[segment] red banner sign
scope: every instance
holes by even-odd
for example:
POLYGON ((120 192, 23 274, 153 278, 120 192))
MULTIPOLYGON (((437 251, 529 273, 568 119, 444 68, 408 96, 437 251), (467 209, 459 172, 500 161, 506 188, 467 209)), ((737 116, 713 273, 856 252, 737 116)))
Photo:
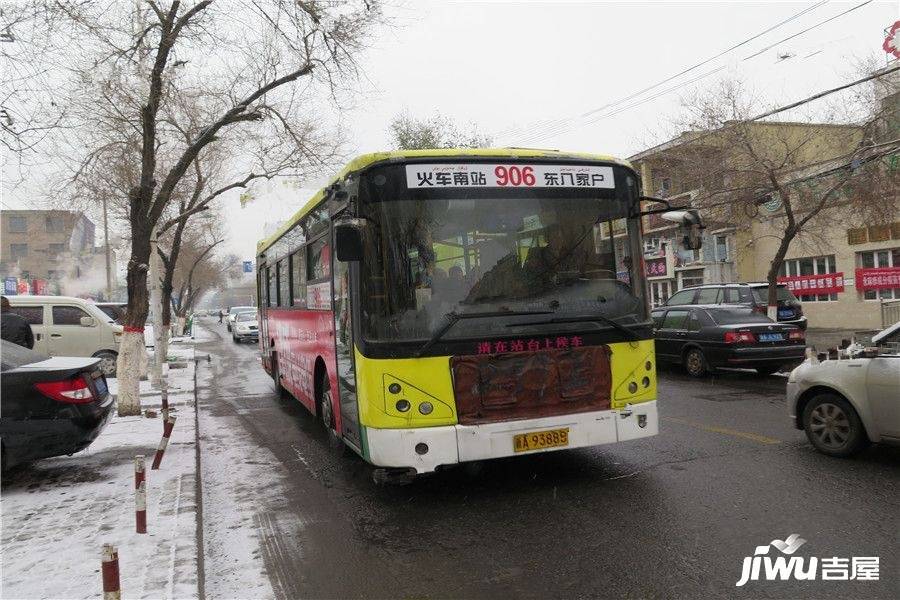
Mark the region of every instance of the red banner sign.
POLYGON ((658 258, 645 260, 645 272, 647 277, 652 277, 667 276, 667 270, 666 259, 664 258, 658 258))
POLYGON ((784 283, 790 291, 797 295, 827 294, 844 292, 844 280, 842 272, 824 274, 781 277, 777 279, 778 283, 784 283))
POLYGON ((866 268, 856 269, 855 280, 855 287, 860 291, 900 288, 900 267, 884 267, 880 268, 866 268))

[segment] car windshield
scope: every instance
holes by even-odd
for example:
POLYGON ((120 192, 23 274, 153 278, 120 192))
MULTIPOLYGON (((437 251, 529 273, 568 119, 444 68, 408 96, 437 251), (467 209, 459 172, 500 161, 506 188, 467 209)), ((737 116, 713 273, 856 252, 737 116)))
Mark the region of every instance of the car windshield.
POLYGON ((243 312, 251 311, 255 311, 256 309, 255 307, 249 306, 243 306, 239 307, 233 307, 229 310, 230 314, 235 314, 243 312))
POLYGON ((257 313, 253 312, 245 312, 239 313, 236 317, 236 322, 240 322, 257 321, 257 313))
POLYGON ((35 351, 5 340, 0 343, 2 359, 0 359, 0 370, 5 371, 41 361, 48 360, 49 356, 44 355, 35 351))
POLYGON ((624 180, 633 178, 623 170, 616 173, 624 188, 615 190, 539 189, 485 189, 407 190, 404 172, 380 173, 396 167, 385 167, 363 179, 361 214, 368 221, 365 258, 361 263, 364 334, 371 340, 407 340, 428 339, 454 314, 490 313, 492 318, 461 320, 442 337, 457 338, 525 331, 550 324, 547 314, 551 312, 555 329, 611 328, 609 324, 590 321, 595 314, 625 325, 647 321, 642 282, 632 287, 631 280, 641 281, 642 274, 633 272, 631 258, 639 235, 637 219, 627 219, 632 201, 624 180), (523 320, 522 313, 545 313, 523 320), (560 319, 577 320, 581 321, 560 326, 560 319))
POLYGON ((761 323, 771 323, 772 321, 765 315, 747 310, 740 310, 708 309, 707 311, 717 325, 761 323))
MULTIPOLYGON (((796 303, 798 300, 787 287, 781 286, 776 287, 776 297, 778 301, 783 301, 791 303, 796 303)), ((768 301, 768 287, 753 287, 752 290, 755 300, 759 303, 766 304, 768 301)))

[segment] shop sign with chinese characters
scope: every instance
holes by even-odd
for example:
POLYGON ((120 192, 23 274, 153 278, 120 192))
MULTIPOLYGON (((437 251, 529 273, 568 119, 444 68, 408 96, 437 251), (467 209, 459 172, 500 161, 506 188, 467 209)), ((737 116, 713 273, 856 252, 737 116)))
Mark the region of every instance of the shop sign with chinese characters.
POLYGON ((645 271, 647 277, 663 277, 667 276, 667 271, 666 258, 655 258, 657 259, 645 260, 645 271))
POLYGON ((858 290, 862 291, 900 288, 900 267, 882 267, 880 268, 866 268, 856 269, 855 276, 855 285, 858 290))
POLYGON ((482 163, 466 164, 458 163, 446 164, 411 164, 406 166, 407 187, 411 189, 468 188, 474 187, 489 188, 588 188, 615 189, 613 167, 603 166, 534 164, 496 164, 482 163))
POLYGON ((797 295, 826 294, 838 293, 844 291, 844 278, 842 272, 824 274, 781 277, 777 279, 778 283, 784 283, 790 291, 797 295))

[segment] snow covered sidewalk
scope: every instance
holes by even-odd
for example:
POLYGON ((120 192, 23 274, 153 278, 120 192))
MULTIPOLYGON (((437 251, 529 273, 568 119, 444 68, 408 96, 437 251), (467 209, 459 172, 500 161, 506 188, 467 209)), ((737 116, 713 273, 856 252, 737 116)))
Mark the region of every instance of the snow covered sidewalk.
MULTIPOLYGON (((43 460, 4 476, 0 504, 2 515, 2 573, 0 595, 5 598, 93 598, 101 596, 101 548, 106 542, 118 547, 122 596, 128 598, 197 598, 198 592, 196 433, 194 403, 194 350, 188 338, 170 345, 169 355, 184 367, 169 369, 169 405, 177 419, 159 471, 149 470, 163 430, 159 395, 152 392, 147 382, 141 382, 142 407, 158 412, 156 418, 113 416, 106 428, 89 448, 72 456, 43 460), (135 534, 134 456, 146 456, 147 505, 147 534, 135 534)), ((110 389, 115 391, 115 380, 110 380, 110 389)))

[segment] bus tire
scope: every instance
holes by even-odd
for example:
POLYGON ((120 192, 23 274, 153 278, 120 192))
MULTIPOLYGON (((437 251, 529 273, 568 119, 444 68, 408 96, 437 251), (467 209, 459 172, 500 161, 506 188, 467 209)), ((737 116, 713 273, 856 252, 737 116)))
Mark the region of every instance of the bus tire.
POLYGON ((271 375, 274 381, 276 394, 279 399, 283 398, 285 394, 285 390, 281 383, 281 376, 278 361, 277 352, 271 352, 271 375))
POLYGON ((321 379, 319 388, 321 391, 318 400, 317 413, 318 419, 322 424, 327 434, 329 444, 332 448, 339 449, 343 449, 344 445, 335 428, 335 423, 333 397, 331 391, 331 386, 327 371, 323 368, 320 375, 321 379))

